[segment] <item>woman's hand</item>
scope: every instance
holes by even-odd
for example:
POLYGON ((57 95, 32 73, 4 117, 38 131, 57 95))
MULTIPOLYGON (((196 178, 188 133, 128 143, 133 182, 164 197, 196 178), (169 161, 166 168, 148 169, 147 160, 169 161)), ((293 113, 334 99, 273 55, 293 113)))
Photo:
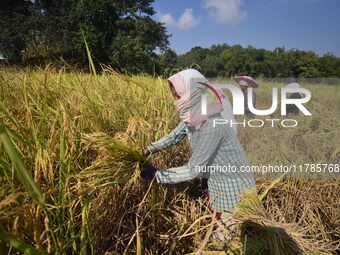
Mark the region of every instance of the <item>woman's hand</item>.
POLYGON ((155 167, 148 163, 145 163, 142 167, 140 175, 143 179, 150 180, 151 180, 155 177, 155 173, 159 170, 155 168, 155 167))

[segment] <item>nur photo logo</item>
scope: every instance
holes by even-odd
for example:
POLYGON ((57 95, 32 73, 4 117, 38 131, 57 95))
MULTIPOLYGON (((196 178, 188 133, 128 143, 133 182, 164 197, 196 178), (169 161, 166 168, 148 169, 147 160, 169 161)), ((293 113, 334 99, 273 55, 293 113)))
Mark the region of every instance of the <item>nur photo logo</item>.
POLYGON ((311 93, 308 89, 302 88, 297 83, 289 84, 294 86, 287 86, 282 88, 272 87, 271 90, 271 104, 265 109, 259 109, 255 106, 254 97, 254 87, 248 87, 245 94, 238 86, 230 84, 210 84, 206 81, 201 81, 193 79, 192 82, 198 86, 201 86, 201 115, 207 115, 209 105, 207 100, 211 100, 214 104, 214 106, 219 106, 224 107, 223 100, 229 100, 224 91, 228 91, 231 93, 232 105, 232 114, 235 116, 242 116, 246 115, 245 110, 245 105, 247 105, 250 112, 253 116, 270 116, 279 111, 281 116, 285 118, 275 119, 270 118, 266 119, 260 119, 252 118, 248 120, 244 119, 241 121, 237 121, 229 119, 221 119, 219 118, 214 120, 214 125, 226 124, 231 126, 236 125, 255 127, 263 127, 266 123, 274 127, 275 123, 279 123, 284 127, 296 127, 298 124, 298 120, 285 117, 289 115, 287 111, 287 106, 294 106, 305 116, 311 116, 311 113, 304 104, 308 103, 311 99, 311 93), (293 94, 297 94, 301 95, 300 98, 289 98, 293 94))

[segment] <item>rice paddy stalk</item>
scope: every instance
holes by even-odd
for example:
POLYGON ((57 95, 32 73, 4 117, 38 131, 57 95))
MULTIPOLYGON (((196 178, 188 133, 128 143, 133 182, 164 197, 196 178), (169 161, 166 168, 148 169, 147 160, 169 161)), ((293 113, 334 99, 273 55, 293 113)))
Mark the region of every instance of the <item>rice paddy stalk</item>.
POLYGON ((25 187, 27 191, 35 202, 39 205, 43 207, 44 205, 44 199, 42 194, 40 190, 34 181, 27 168, 24 164, 17 151, 13 142, 8 134, 7 128, 3 123, 0 127, 0 140, 2 143, 15 168, 15 176, 20 183, 25 187))
POLYGON ((87 55, 89 61, 90 69, 91 73, 96 77, 97 75, 93 60, 92 59, 91 53, 85 37, 83 30, 81 30, 82 36, 85 44, 87 55))
MULTIPOLYGON (((140 165, 147 160, 160 169, 181 165, 187 161, 190 152, 187 140, 179 146, 145 159, 141 152, 142 148, 168 133, 177 125, 179 120, 174 107, 166 80, 142 76, 128 76, 111 71, 96 76, 78 72, 66 72, 50 66, 39 71, 29 70, 0 72, 1 85, 0 122, 6 124, 6 132, 1 132, 0 153, 0 222, 4 230, 31 247, 38 247, 49 254, 76 254, 83 253, 106 254, 132 254, 140 250, 145 254, 185 254, 197 251, 207 233, 209 226, 208 215, 202 203, 187 196, 184 189, 191 183, 172 188, 154 184, 150 187, 139 178, 140 165), (25 169, 40 191, 40 198, 33 199, 28 188, 11 175, 19 171, 7 151, 8 146, 15 152, 25 169), (37 205, 42 196, 44 207, 38 210, 37 205), (136 227, 136 213, 138 222, 136 227)), ((293 180, 286 178, 272 185, 266 180, 256 179, 261 195, 247 202, 240 217, 240 223, 247 221, 248 230, 261 230, 261 240, 255 240, 251 234, 247 234, 246 251, 257 248, 265 253, 268 246, 276 252, 285 233, 293 233, 294 239, 304 247, 314 248, 311 242, 318 245, 324 252, 335 253, 339 234, 339 180, 293 180), (273 242, 265 245, 270 236, 273 242)), ((319 84, 306 86, 315 96, 322 93, 323 97, 314 97, 309 106, 314 114, 312 118, 296 117, 300 125, 295 129, 274 128, 250 129, 239 128, 239 135, 252 165, 269 164, 274 165, 311 162, 340 162, 339 146, 335 137, 340 137, 339 122, 339 88, 319 84)), ((271 103, 269 89, 273 84, 265 83, 259 90, 259 108, 265 108, 271 103)), ((219 254, 209 242, 204 249, 213 254, 219 254)), ((241 243, 236 239, 232 244, 240 251, 241 243)), ((9 253, 14 254, 21 251, 12 246, 9 253)), ((2 241, 4 248, 11 246, 2 241)))
POLYGON ((0 240, 4 242, 8 243, 13 247, 17 249, 23 253, 23 254, 30 255, 44 255, 44 253, 43 253, 20 240, 19 240, 15 237, 9 233, 4 231, 1 228, 0 230, 0 240))

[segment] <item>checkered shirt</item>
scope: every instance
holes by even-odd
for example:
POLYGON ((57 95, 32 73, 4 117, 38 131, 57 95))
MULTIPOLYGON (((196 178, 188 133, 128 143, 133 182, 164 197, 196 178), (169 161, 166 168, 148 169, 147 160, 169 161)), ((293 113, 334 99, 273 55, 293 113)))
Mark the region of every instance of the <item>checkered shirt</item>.
POLYGON ((241 193, 246 189, 255 187, 254 177, 252 173, 241 172, 241 166, 247 166, 248 162, 246 158, 246 154, 241 145, 234 130, 228 125, 214 125, 214 119, 222 118, 220 115, 211 116, 198 130, 187 126, 182 122, 168 135, 153 143, 147 149, 152 153, 165 149, 180 142, 187 134, 188 136, 192 154, 190 160, 186 165, 162 170, 156 172, 156 178, 158 183, 162 183, 173 184, 197 178, 208 178, 208 187, 211 208, 219 212, 228 211, 233 211, 240 200, 241 193), (228 166, 233 166, 233 171, 227 171, 228 166))

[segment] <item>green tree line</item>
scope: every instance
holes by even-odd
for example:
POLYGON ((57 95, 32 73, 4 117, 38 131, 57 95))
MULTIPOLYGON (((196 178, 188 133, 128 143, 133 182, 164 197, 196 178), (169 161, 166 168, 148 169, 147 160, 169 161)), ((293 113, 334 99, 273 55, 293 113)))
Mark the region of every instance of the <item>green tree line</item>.
POLYGON ((293 77, 303 78, 326 77, 340 77, 340 59, 331 54, 326 54, 321 57, 311 51, 304 51, 295 49, 289 50, 278 48, 272 51, 264 49, 257 49, 251 46, 245 47, 238 45, 231 46, 227 44, 213 45, 209 48, 195 47, 185 54, 177 55, 169 46, 169 35, 164 25, 154 19, 155 10, 152 6, 153 0, 5 0, 1 0, 0 5, 0 53, 7 59, 7 63, 11 65, 37 65, 51 62, 63 65, 67 64, 77 68, 87 68, 87 56, 84 43, 85 39, 91 51, 92 56, 96 65, 102 64, 110 66, 120 72, 133 73, 145 73, 163 75, 169 75, 175 70, 194 66, 198 68, 208 77, 231 77, 237 75, 250 75, 256 77, 282 78, 293 77))
POLYGON ((173 50, 166 50, 160 57, 161 67, 166 71, 178 68, 189 67, 197 64, 202 72, 208 77, 232 77, 238 75, 249 75, 254 77, 273 78, 288 78, 292 77, 301 78, 340 77, 340 58, 328 53, 320 57, 315 53, 311 51, 304 51, 295 49, 287 50, 283 48, 277 48, 273 51, 262 49, 257 49, 251 46, 245 48, 240 45, 232 46, 225 44, 213 45, 209 48, 195 47, 188 52, 184 54, 177 56, 173 50))

